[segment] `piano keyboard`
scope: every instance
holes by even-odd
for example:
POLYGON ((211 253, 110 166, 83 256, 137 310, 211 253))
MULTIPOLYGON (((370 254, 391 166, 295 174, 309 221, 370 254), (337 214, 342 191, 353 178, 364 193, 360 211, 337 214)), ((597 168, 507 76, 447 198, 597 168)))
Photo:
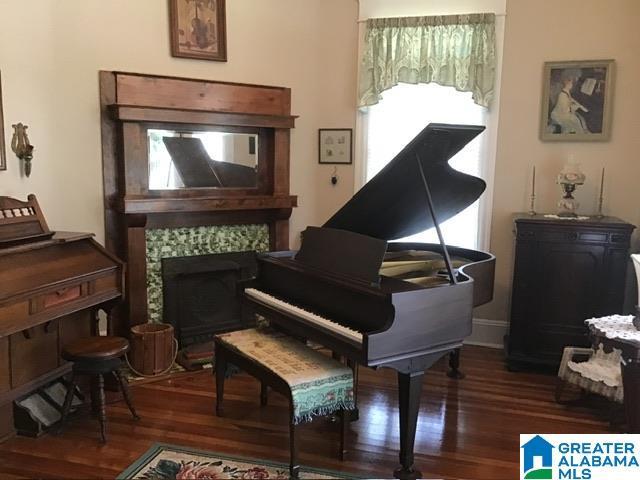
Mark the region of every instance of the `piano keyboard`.
POLYGON ((362 334, 352 329, 343 326, 337 323, 308 311, 286 302, 278 298, 259 290, 252 288, 246 288, 245 294, 263 303, 273 307, 277 310, 294 315, 306 321, 324 328, 332 332, 356 342, 362 345, 362 334))

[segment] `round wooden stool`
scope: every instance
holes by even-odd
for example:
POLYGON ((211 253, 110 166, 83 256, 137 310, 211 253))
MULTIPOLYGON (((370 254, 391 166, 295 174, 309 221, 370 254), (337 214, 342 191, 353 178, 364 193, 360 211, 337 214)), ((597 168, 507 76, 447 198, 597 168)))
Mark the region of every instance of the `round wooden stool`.
POLYGON ((72 404, 73 395, 76 388, 79 375, 91 375, 91 398, 92 412, 98 416, 100 424, 101 440, 106 444, 106 415, 104 385, 104 375, 110 373, 114 375, 120 387, 126 403, 134 418, 138 421, 139 417, 132 404, 127 381, 120 371, 122 364, 122 356, 129 350, 129 343, 125 338, 110 336, 101 337, 97 336, 80 339, 64 346, 61 355, 63 359, 73 362, 71 385, 66 395, 59 432, 61 431, 72 404))

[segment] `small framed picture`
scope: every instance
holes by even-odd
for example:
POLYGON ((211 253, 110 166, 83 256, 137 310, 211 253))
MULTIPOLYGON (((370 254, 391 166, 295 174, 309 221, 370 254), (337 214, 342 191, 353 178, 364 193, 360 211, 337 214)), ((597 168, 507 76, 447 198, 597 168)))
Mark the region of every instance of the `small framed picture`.
POLYGON ((596 60, 589 61, 546 62, 544 66, 542 103, 541 108, 540 137, 542 141, 599 141, 608 140, 610 136, 611 111, 614 77, 614 60, 596 60))
POLYGON ((319 129, 319 164, 352 164, 352 129, 319 129))
POLYGON ((169 0, 170 14, 170 28, 171 52, 174 57, 178 57, 218 61, 227 61, 226 39, 225 0, 169 0))

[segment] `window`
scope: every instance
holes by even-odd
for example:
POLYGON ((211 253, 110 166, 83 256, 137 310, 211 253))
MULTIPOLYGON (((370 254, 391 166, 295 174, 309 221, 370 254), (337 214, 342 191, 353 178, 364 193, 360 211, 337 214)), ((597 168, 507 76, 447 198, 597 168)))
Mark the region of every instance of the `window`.
MULTIPOLYGON (((400 84, 383 93, 383 98, 379 103, 368 108, 365 119, 366 126, 366 180, 372 178, 408 143, 429 123, 445 123, 479 125, 487 125, 487 109, 474 103, 469 92, 460 92, 451 87, 445 87, 431 83, 414 85, 400 84)), ((479 244, 479 200, 455 217, 440 223, 446 244, 468 248, 477 249, 479 244)), ((483 177, 486 154, 487 133, 485 132, 472 141, 449 162, 452 167, 465 173, 479 177, 483 177)), ((401 240, 434 243, 439 242, 434 228, 401 240)))

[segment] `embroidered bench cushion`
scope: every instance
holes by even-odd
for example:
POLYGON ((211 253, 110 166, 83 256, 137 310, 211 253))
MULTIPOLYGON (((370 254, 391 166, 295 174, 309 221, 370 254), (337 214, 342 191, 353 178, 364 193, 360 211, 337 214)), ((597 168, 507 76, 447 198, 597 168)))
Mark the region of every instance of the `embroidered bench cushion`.
POLYGON ((294 424, 311 420, 313 416, 330 414, 341 409, 355 409, 353 393, 353 374, 350 368, 288 336, 271 330, 249 329, 217 335, 217 338, 229 347, 260 364, 286 381, 292 392, 294 416, 294 424))

